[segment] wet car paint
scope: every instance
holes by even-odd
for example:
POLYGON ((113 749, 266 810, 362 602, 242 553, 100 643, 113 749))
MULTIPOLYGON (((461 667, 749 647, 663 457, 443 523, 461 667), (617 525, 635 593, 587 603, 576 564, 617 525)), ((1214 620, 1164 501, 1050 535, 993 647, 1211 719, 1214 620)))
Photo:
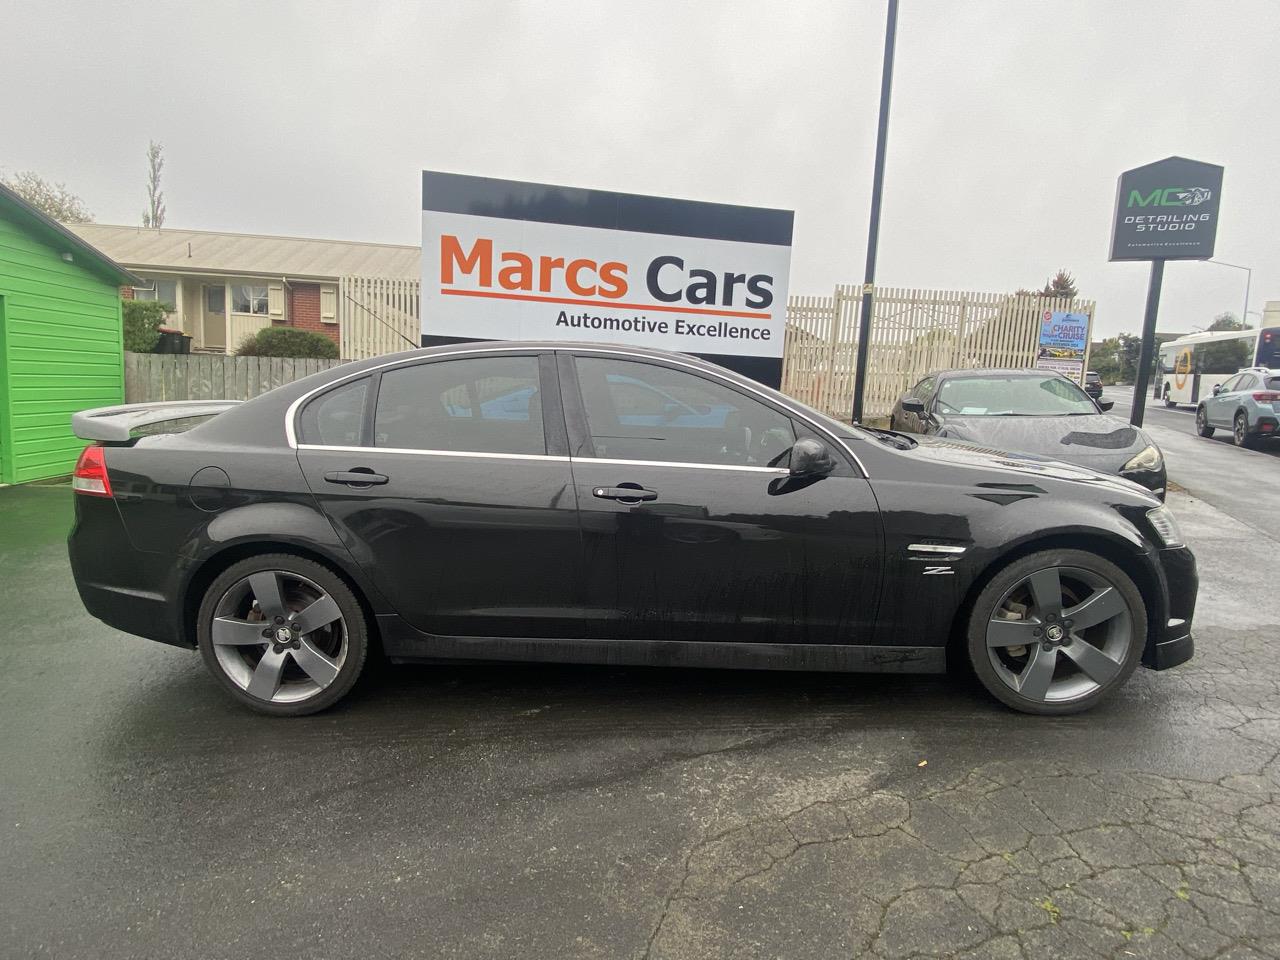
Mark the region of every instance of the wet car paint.
MULTIPOLYGON (((1121 561, 1145 594, 1151 627, 1146 663, 1157 664, 1156 645, 1178 641, 1190 656, 1189 630, 1195 590, 1194 560, 1184 548, 1160 549, 1144 516, 1158 501, 1134 485, 1060 463, 936 439, 903 450, 851 427, 840 430, 779 394, 764 397, 829 446, 840 464, 832 476, 798 483, 783 471, 740 474, 731 482, 695 482, 686 466, 594 464, 589 457, 551 459, 579 448, 584 417, 573 390, 561 411, 556 389, 540 391, 563 429, 548 431, 548 458, 498 470, 492 459, 456 457, 445 472, 428 457, 401 458, 396 467, 397 489, 321 488, 317 475, 372 464, 376 449, 293 450, 284 419, 298 398, 381 366, 459 355, 459 348, 438 348, 343 366, 289 385, 180 434, 143 438, 130 447, 107 446, 107 465, 117 500, 79 497, 70 547, 79 590, 91 613, 124 630, 178 645, 194 646, 193 615, 204 587, 231 562, 273 545, 322 560, 342 573, 359 593, 393 657, 404 659, 451 657, 658 662, 807 669, 942 669, 953 625, 991 570, 1021 552, 1069 540, 1121 561), (584 503, 584 489, 604 480, 614 484, 635 479, 673 492, 659 504, 584 503), (965 547, 957 560, 914 555, 909 546, 923 542, 965 547)), ((572 376, 571 356, 594 348, 532 344, 487 350, 540 356, 543 377, 572 376)), ((631 359, 696 367, 758 396, 758 385, 713 366, 636 349, 631 359)))

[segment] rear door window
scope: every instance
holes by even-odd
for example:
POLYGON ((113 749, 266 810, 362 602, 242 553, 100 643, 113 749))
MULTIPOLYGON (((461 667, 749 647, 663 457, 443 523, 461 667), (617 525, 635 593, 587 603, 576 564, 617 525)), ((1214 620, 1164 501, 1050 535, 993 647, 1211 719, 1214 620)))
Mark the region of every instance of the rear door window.
POLYGON ((385 371, 381 377, 374 423, 374 445, 379 447, 460 452, 537 455, 546 453, 540 393, 538 361, 534 356, 473 358, 423 363, 385 371))
POLYGON ((329 446, 357 446, 362 444, 363 429, 370 380, 367 376, 320 394, 309 402, 302 411, 299 427, 301 443, 329 446))

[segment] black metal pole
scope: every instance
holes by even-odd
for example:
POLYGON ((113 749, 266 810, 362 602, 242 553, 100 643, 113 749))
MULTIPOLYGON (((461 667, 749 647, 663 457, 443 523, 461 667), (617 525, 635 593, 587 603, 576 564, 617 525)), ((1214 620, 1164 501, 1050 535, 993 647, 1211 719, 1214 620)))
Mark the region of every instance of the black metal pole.
POLYGON ((888 0, 888 5, 873 182, 867 250, 856 362, 855 390, 852 409, 852 419, 859 422, 862 417, 874 293, 874 287, 889 112, 896 34, 898 0, 888 0))
POLYGON ((1141 427, 1143 423, 1147 391, 1154 350, 1156 326, 1164 266, 1164 260, 1152 260, 1151 270, 1145 310, 1141 346, 1135 380, 1130 422, 1133 426, 1141 427))

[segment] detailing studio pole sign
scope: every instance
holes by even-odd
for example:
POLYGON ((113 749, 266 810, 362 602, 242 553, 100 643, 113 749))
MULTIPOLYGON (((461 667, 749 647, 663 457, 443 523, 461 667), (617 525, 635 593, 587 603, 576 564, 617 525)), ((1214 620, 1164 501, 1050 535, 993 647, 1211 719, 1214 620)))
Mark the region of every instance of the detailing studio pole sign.
POLYGON ((1089 330, 1089 318, 1087 314, 1045 310, 1042 315, 1042 320, 1036 364, 1037 368, 1051 370, 1061 373, 1083 384, 1083 370, 1085 351, 1089 330))
POLYGON ((424 344, 476 340, 571 340, 636 344, 701 355, 773 385, 780 381, 793 217, 792 212, 428 172, 423 173, 423 273, 421 310, 424 344))
POLYGON ((1110 261, 1185 259, 1205 259, 1213 257, 1223 176, 1223 167, 1178 157, 1169 158, 1124 172, 1119 179, 1113 223, 1110 261))

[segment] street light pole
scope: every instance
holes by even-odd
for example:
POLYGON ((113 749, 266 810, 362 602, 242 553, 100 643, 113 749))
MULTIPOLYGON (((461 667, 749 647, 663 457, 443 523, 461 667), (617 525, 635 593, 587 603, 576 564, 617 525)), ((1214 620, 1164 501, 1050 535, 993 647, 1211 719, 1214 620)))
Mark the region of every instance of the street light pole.
POLYGON ((856 361, 855 389, 852 408, 852 419, 855 423, 862 419, 874 293, 874 286, 889 113, 896 35, 898 0, 888 0, 887 18, 874 167, 869 229, 856 361))
POLYGON ((1245 270, 1247 274, 1244 307, 1241 316, 1241 321, 1247 325, 1247 318, 1249 311, 1248 305, 1249 301, 1251 285, 1251 275, 1252 271, 1250 267, 1240 265, 1214 259, 1207 261, 1208 262, 1240 269, 1245 270))

